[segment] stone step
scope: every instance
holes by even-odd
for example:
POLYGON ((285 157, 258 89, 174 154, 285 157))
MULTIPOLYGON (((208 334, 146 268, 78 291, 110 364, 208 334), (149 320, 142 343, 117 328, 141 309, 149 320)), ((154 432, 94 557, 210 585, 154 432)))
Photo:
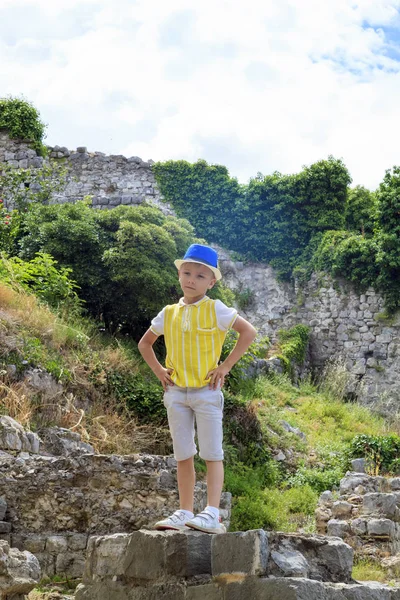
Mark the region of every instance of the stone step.
POLYGON ((214 536, 192 531, 164 532, 141 530, 128 534, 120 534, 90 538, 83 582, 76 595, 76 600, 94 600, 98 598, 112 598, 136 600, 155 599, 175 599, 200 600, 252 598, 307 599, 345 599, 334 587, 324 587, 324 583, 351 583, 353 551, 342 539, 315 535, 301 535, 259 530, 223 534, 214 536))

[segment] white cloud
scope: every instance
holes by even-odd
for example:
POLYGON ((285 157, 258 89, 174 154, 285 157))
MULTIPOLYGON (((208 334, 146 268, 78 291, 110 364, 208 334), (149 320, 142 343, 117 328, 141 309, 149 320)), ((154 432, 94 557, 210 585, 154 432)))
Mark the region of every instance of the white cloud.
POLYGON ((0 0, 0 78, 3 94, 23 95, 36 104, 48 125, 48 143, 70 146, 87 145, 90 149, 156 159, 183 158, 191 161, 201 158, 226 165, 242 182, 258 172, 293 172, 310 163, 332 154, 345 160, 355 182, 376 188, 386 169, 399 162, 397 149, 400 130, 397 114, 400 89, 400 63, 393 58, 393 39, 388 43, 385 30, 399 23, 400 0, 338 0, 334 3, 317 0, 252 0, 244 4, 238 0, 204 0, 197 4, 184 0, 120 0, 118 4, 105 0, 0 0))

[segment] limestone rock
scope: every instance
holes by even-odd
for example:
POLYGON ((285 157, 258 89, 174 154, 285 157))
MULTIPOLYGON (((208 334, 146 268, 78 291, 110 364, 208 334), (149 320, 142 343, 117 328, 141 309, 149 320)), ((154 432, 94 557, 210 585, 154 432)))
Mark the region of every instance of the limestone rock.
POLYGON ((0 449, 6 450, 23 451, 29 452, 37 454, 39 450, 39 437, 34 433, 26 430, 16 421, 10 417, 4 415, 0 417, 0 449))
POLYGON ((29 593, 35 586, 40 578, 40 567, 37 558, 32 554, 26 551, 22 552, 14 548, 10 548, 9 544, 5 540, 0 540, 0 596, 5 598, 29 593))

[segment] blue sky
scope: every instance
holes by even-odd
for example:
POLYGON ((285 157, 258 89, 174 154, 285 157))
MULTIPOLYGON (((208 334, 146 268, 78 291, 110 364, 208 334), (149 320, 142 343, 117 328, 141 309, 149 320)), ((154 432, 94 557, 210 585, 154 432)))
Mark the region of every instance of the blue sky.
POLYGON ((244 183, 259 171, 266 174, 277 170, 288 174, 331 154, 344 160, 355 183, 376 188, 387 169, 400 162, 400 117, 400 0, 247 0, 206 0, 196 3, 185 0, 56 0, 0 0, 0 96, 22 95, 34 103, 48 125, 46 143, 74 148, 84 145, 90 150, 156 160, 201 158, 224 165, 244 183))

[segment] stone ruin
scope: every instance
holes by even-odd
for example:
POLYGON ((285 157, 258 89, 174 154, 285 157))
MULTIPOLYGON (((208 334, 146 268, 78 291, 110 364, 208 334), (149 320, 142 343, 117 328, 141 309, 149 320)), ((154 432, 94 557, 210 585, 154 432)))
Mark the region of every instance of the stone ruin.
POLYGON ((76 590, 75 600, 288 600, 400 600, 400 590, 376 583, 361 585, 351 579, 353 559, 353 550, 339 538, 310 535, 296 535, 254 530, 211 536, 195 532, 162 532, 138 531, 134 533, 92 538, 89 547, 83 581, 76 590))
MULTIPOLYGON (((32 552, 39 561, 43 576, 66 575, 73 578, 81 577, 84 567, 88 542, 91 536, 125 532, 129 533, 142 528, 151 528, 156 521, 174 511, 179 504, 176 480, 176 462, 173 458, 141 454, 125 456, 95 454, 89 445, 81 442, 79 434, 59 428, 50 428, 41 435, 25 431, 21 425, 8 416, 0 416, 0 538, 18 550, 32 552)), ((204 482, 197 482, 195 493, 195 510, 200 511, 206 503, 206 490, 204 482)), ((221 505, 224 523, 229 527, 231 495, 224 492, 221 505)))
POLYGON ((337 536, 341 538, 354 548, 358 556, 365 556, 377 562, 387 570, 388 575, 399 576, 400 572, 400 477, 393 477, 371 476, 365 473, 350 472, 341 480, 339 493, 336 497, 333 493, 329 491, 322 493, 316 512, 317 529, 319 533, 337 536))

